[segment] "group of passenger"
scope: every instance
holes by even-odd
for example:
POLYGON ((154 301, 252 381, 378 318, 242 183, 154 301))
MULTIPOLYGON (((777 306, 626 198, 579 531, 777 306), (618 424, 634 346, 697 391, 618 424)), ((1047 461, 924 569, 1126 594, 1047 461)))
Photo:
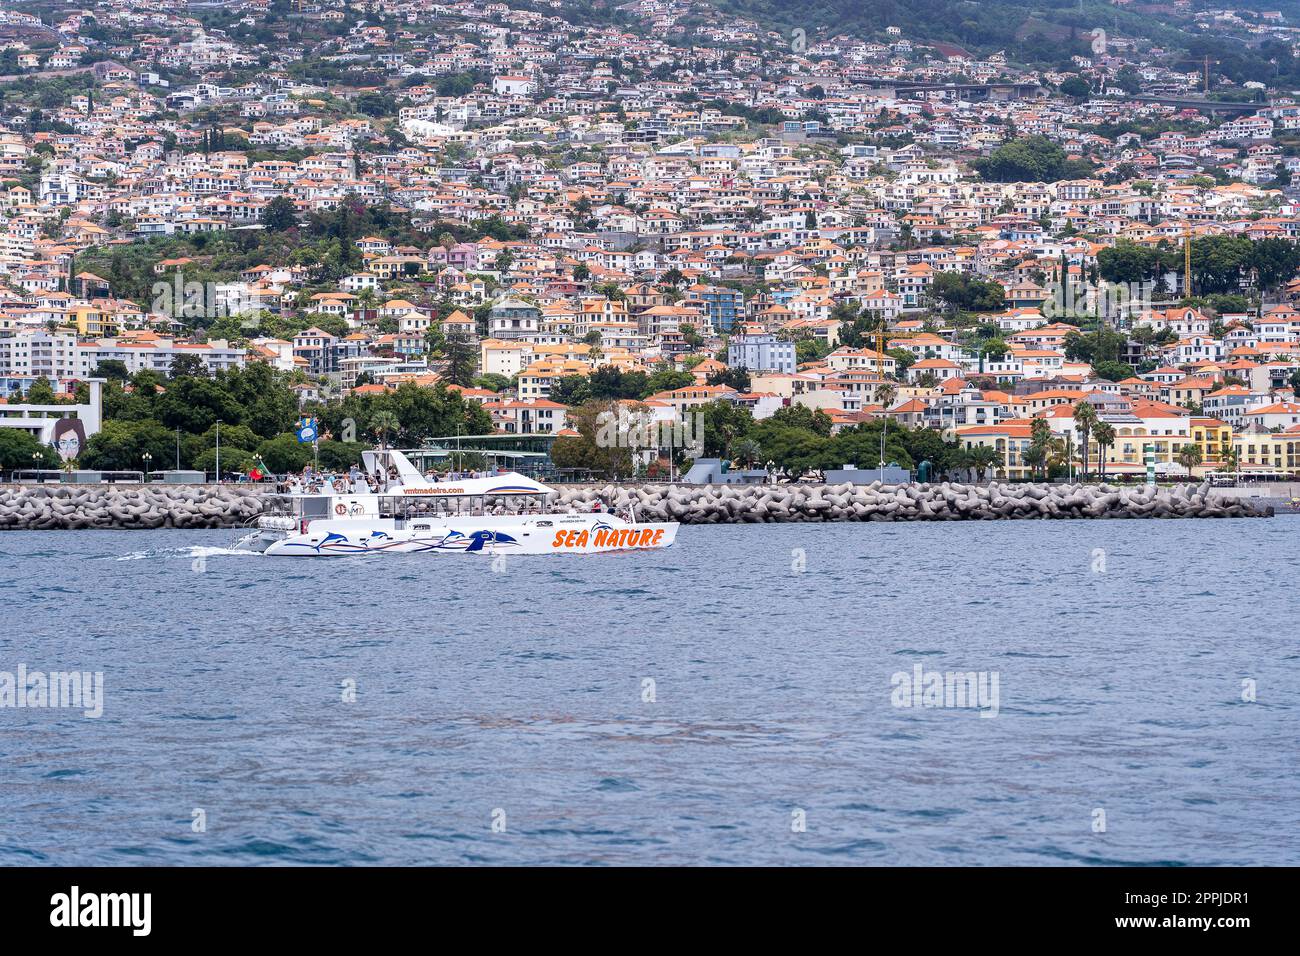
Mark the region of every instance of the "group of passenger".
MULTIPOLYGON (((378 468, 371 474, 355 465, 346 472, 334 471, 317 471, 309 465, 299 474, 291 474, 277 485, 277 492, 288 494, 383 494, 400 483, 396 467, 378 468)), ((630 522, 635 522, 635 513, 628 507, 615 510, 598 499, 589 503, 570 503, 564 508, 568 514, 591 513, 597 514, 610 513, 630 522)), ((430 484, 437 484, 491 476, 489 472, 438 472, 431 469, 425 472, 424 477, 430 484)), ((514 514, 535 515, 543 513, 543 508, 537 500, 530 497, 517 509, 498 503, 487 509, 486 513, 498 515, 514 514)), ((412 509, 418 513, 436 513, 442 510, 451 510, 446 500, 437 503, 420 502, 412 509)))
POLYGON ((309 465, 299 474, 291 474, 276 486, 278 492, 292 494, 377 494, 385 492, 399 480, 396 468, 391 466, 386 470, 378 468, 372 473, 365 472, 359 466, 354 466, 346 472, 334 471, 317 471, 309 465))
MULTIPOLYGON (((334 471, 318 471, 309 465, 299 474, 289 474, 284 480, 277 483, 277 492, 292 494, 320 494, 333 492, 340 494, 384 494, 399 483, 398 469, 391 464, 386 470, 378 466, 372 474, 355 465, 346 472, 334 471)), ((423 476, 430 484, 435 484, 490 477, 491 473, 474 471, 449 471, 439 472, 430 468, 423 476)))

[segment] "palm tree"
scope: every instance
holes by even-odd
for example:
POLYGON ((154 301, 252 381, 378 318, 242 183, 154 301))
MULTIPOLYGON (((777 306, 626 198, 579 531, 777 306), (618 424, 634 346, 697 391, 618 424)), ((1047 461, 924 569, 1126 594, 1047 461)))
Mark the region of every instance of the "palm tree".
POLYGON ((1099 475, 1104 481, 1106 461, 1106 450, 1113 446, 1116 436, 1113 426, 1104 421, 1098 421, 1093 427, 1093 434, 1098 446, 1098 453, 1099 475))
POLYGON ((1221 463, 1219 471, 1227 473, 1238 471, 1240 456, 1240 452, 1236 447, 1225 447, 1220 456, 1221 463))
POLYGON ((1022 460, 1024 464, 1030 467, 1034 475, 1040 476, 1046 463, 1047 457, 1046 446, 1032 442, 1022 455, 1022 460))
POLYGON ((1199 444, 1189 442, 1182 445, 1177 455, 1177 460, 1186 470, 1190 477, 1194 468, 1199 466, 1203 460, 1202 450, 1199 444))
POLYGON ((729 449, 730 456, 733 461, 743 463, 746 468, 752 468, 754 464, 762 454, 761 448, 755 440, 744 438, 734 442, 729 449))
POLYGON ((875 398, 886 410, 892 407, 892 405, 897 396, 897 390, 896 386, 889 384, 881 384, 876 387, 875 394, 875 398))
POLYGON ((966 467, 973 469, 976 473, 978 481, 983 482, 985 474, 989 468, 1001 462, 1003 456, 995 447, 986 445, 977 445, 968 449, 963 457, 966 467))
POLYGON ((1046 464, 1049 476, 1053 468, 1063 468, 1068 466, 1069 454, 1067 443, 1062 438, 1053 438, 1048 442, 1046 450, 1047 454, 1046 464))
POLYGON ((1048 478, 1047 471, 1050 467, 1049 462, 1049 447, 1053 440, 1053 436, 1049 425, 1044 418, 1034 418, 1031 424, 1031 444, 1024 457, 1026 463, 1043 469, 1042 478, 1048 478))
POLYGON ((1091 433, 1099 422, 1092 404, 1085 400, 1081 400, 1075 404, 1073 417, 1076 429, 1080 436, 1081 455, 1083 472, 1082 479, 1086 481, 1089 463, 1089 442, 1091 433))
POLYGON ((381 410, 374 415, 371 422, 372 431, 381 439, 381 444, 386 447, 389 433, 398 430, 400 424, 395 414, 387 410, 381 410))

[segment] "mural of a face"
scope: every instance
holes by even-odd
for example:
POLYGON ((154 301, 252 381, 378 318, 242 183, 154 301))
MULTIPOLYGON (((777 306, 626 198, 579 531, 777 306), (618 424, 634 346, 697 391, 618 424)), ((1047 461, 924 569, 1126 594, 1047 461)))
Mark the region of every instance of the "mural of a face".
POLYGON ((85 448, 87 441, 83 424, 79 419, 71 418, 63 418, 55 425, 52 443, 62 461, 68 461, 78 458, 85 448))

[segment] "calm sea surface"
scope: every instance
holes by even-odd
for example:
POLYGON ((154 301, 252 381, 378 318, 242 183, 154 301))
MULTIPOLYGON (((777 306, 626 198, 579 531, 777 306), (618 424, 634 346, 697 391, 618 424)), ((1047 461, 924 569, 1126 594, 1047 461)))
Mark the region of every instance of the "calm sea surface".
POLYGON ((0 669, 103 671, 104 716, 89 720, 79 710, 0 708, 0 864, 403 864, 448 863, 659 864, 1294 864, 1300 862, 1300 600, 1300 520, 1113 521, 685 527, 666 553, 491 559, 457 555, 292 561, 226 552, 233 531, 0 533, 0 669), (893 674, 975 671, 998 679, 997 717, 969 707, 895 707, 893 674), (1248 678, 1258 699, 1242 700, 1248 678))

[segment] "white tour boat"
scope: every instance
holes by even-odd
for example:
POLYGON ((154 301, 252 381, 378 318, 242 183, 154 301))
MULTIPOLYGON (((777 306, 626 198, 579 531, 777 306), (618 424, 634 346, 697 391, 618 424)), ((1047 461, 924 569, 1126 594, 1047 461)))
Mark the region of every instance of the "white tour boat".
POLYGON ((582 553, 665 548, 674 544, 678 523, 644 523, 605 512, 587 513, 547 513, 545 504, 552 489, 517 473, 443 482, 430 482, 399 451, 383 449, 363 452, 363 463, 368 474, 385 476, 382 491, 355 494, 337 488, 280 496, 289 506, 257 517, 255 530, 239 539, 234 547, 279 556, 333 556, 382 553, 430 553, 527 554, 582 553), (487 497, 497 499, 497 509, 514 513, 489 514, 487 497))

